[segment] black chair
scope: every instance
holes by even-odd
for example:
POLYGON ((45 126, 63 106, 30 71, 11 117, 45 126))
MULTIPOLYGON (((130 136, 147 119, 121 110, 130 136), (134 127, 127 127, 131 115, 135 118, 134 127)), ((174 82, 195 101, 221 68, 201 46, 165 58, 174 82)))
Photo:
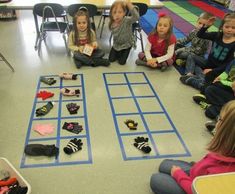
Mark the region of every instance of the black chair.
MULTIPOLYGON (((89 15, 89 16, 91 19, 91 27, 95 32, 96 30, 96 28, 94 16, 97 14, 97 6, 92 4, 73 4, 69 5, 67 9, 67 14, 68 12, 69 16, 74 17, 74 15, 78 12, 76 11, 81 10, 83 9, 88 11, 89 15)), ((72 26, 72 25, 73 24, 69 25, 72 26)), ((70 29, 71 31, 71 26, 70 29)))
POLYGON ((67 53, 69 53, 69 49, 68 51, 66 36, 68 36, 68 21, 66 13, 62 5, 55 3, 39 3, 34 5, 33 12, 37 35, 35 43, 35 50, 38 50, 38 55, 40 55, 41 47, 41 43, 43 39, 45 41, 47 34, 47 32, 53 32, 57 31, 57 32, 61 33, 64 41, 67 53), (41 18, 41 22, 39 25, 39 16, 41 18))
MULTIPOLYGON (((136 43, 138 39, 139 41, 140 39, 141 44, 141 48, 144 53, 143 37, 142 36, 142 27, 140 25, 140 21, 136 21, 133 25, 133 31, 136 42, 135 40, 136 43)), ((133 4, 139 12, 139 16, 141 17, 142 16, 146 13, 148 9, 148 5, 144 3, 137 3, 133 2, 133 4)))
POLYGON ((0 55, 0 61, 6 62, 4 63, 7 64, 12 71, 13 73, 15 71, 13 67, 12 66, 2 54, 1 52, 0 55))

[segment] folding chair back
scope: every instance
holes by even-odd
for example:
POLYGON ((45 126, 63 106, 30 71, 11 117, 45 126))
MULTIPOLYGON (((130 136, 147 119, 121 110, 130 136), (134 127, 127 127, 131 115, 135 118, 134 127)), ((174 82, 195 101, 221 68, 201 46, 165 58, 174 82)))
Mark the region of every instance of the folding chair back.
POLYGON ((82 10, 83 9, 88 11, 89 15, 89 16, 91 19, 91 27, 95 32, 96 30, 96 29, 94 17, 97 13, 97 6, 92 4, 72 4, 70 5, 69 5, 67 10, 68 14, 72 17, 76 14, 78 10, 82 10))
POLYGON ((41 41, 46 39, 46 33, 49 31, 56 31, 60 32, 63 36, 64 41, 67 52, 68 52, 66 37, 66 36, 68 32, 68 21, 66 13, 62 5, 55 3, 39 3, 34 6, 33 11, 34 18, 37 35, 35 45, 35 49, 38 50, 38 54, 40 54, 41 46, 41 41), (38 17, 41 17, 41 22, 39 26, 39 24, 38 17), (62 21, 60 20, 63 19, 62 21))

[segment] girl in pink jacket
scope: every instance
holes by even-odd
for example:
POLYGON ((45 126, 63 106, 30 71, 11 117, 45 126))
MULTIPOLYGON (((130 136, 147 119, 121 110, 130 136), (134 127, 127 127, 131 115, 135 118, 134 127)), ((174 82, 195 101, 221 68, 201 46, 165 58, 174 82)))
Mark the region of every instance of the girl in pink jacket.
POLYGON ((216 132, 214 137, 208 146, 209 153, 203 158, 199 161, 194 164, 183 161, 177 160, 171 160, 167 159, 162 162, 159 167, 159 173, 153 174, 151 178, 150 185, 154 193, 161 194, 192 194, 192 183, 194 179, 198 176, 231 172, 235 172, 235 124, 235 100, 232 100, 225 105, 222 109, 220 113, 220 117, 217 122, 216 127, 216 132))

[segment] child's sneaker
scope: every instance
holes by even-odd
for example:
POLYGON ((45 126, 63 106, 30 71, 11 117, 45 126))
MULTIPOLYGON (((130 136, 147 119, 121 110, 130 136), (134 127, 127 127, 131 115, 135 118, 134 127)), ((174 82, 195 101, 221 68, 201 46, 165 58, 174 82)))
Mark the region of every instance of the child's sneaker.
POLYGON ((207 121, 205 124, 205 126, 209 132, 211 132, 215 129, 216 123, 216 121, 207 121))
POLYGON ((210 106, 207 102, 201 101, 199 104, 202 109, 206 109, 210 106))
POLYGON ((201 94, 197 94, 193 96, 193 100, 198 104, 200 104, 202 102, 207 102, 205 95, 201 94))
POLYGON ((216 132, 216 129, 217 128, 213 129, 210 133, 214 136, 216 132))
POLYGON ((181 59, 176 59, 175 64, 176 62, 176 65, 180 66, 184 66, 186 62, 185 60, 181 59))

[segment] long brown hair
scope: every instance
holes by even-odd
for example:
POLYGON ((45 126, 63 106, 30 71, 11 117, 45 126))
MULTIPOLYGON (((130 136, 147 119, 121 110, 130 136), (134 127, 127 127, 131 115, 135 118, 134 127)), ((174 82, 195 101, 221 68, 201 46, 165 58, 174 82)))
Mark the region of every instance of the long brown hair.
POLYGON ((85 16, 87 21, 87 35, 88 43, 92 42, 91 41, 91 37, 92 33, 91 28, 90 20, 88 11, 87 11, 83 9, 82 10, 78 10, 78 12, 74 15, 73 20, 73 27, 75 34, 75 45, 79 46, 79 41, 78 36, 79 38, 79 32, 77 28, 77 21, 79 16, 85 16))
POLYGON ((226 105, 224 105, 220 113, 220 117, 216 126, 216 132, 214 137, 210 143, 208 145, 208 150, 212 152, 218 153, 221 155, 228 157, 235 157, 235 100, 231 100, 233 101, 229 101, 226 105))
POLYGON ((110 9, 110 13, 109 16, 110 20, 109 21, 109 26, 108 24, 110 30, 111 28, 111 27, 114 21, 112 14, 113 10, 117 8, 118 6, 122 6, 121 7, 125 13, 127 12, 127 8, 125 3, 123 2, 125 1, 121 1, 117 0, 119 1, 115 1, 112 5, 110 9))
POLYGON ((165 54, 167 51, 168 47, 170 43, 170 39, 173 32, 173 20, 170 16, 163 13, 162 12, 162 16, 159 14, 160 15, 155 27, 151 33, 150 31, 150 35, 153 34, 157 34, 158 36, 157 28, 160 20, 164 18, 168 20, 170 25, 169 24, 169 29, 166 36, 165 41, 166 39, 166 46, 164 52, 165 54))

